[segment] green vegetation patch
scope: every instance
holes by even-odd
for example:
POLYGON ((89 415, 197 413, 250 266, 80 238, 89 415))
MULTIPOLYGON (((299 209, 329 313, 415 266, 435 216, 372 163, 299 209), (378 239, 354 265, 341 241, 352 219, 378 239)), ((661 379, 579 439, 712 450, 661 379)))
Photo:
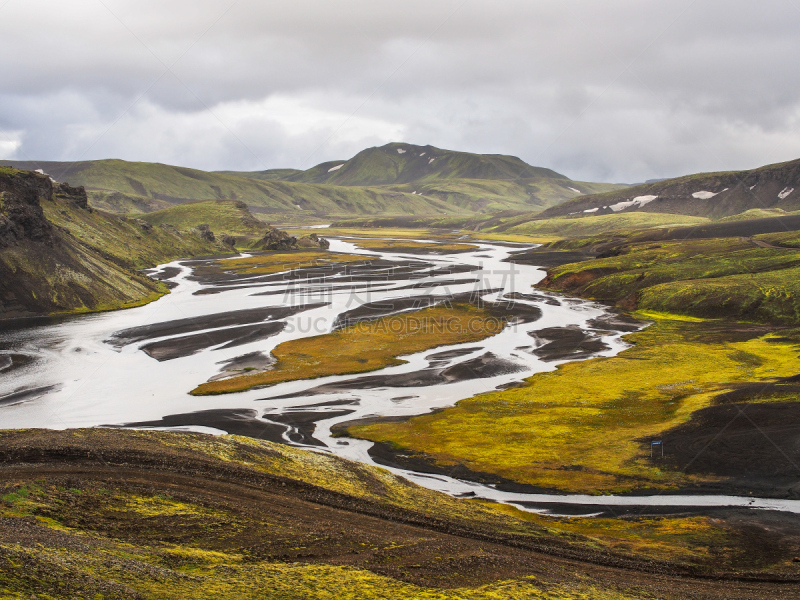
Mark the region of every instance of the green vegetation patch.
POLYGON ((230 393, 295 380, 368 372, 405 363, 396 356, 415 353, 441 346, 479 341, 499 333, 505 325, 505 320, 495 317, 488 310, 469 304, 454 304, 451 308, 437 306, 414 312, 385 317, 372 322, 362 322, 328 334, 294 340, 282 343, 272 353, 278 361, 270 370, 202 384, 190 393, 196 395, 230 393))
POLYGON ((554 371, 529 378, 527 387, 476 396, 459 402, 455 407, 399 423, 380 423, 350 427, 348 434, 419 453, 443 468, 459 464, 471 470, 545 488, 584 493, 623 492, 648 489, 671 489, 696 483, 698 477, 663 471, 648 460, 646 441, 671 428, 686 422, 694 412, 711 404, 713 397, 738 382, 769 380, 776 377, 797 375, 800 365, 795 344, 760 336, 740 342, 726 332, 726 326, 715 322, 691 322, 659 319, 650 327, 627 338, 634 346, 615 357, 564 364, 554 371))
POLYGON ((532 235, 548 235, 562 237, 582 237, 598 235, 603 233, 664 227, 689 226, 710 223, 708 218, 669 214, 638 212, 623 213, 594 216, 570 217, 557 217, 520 223, 504 229, 509 233, 532 235))
MULTIPOLYGON (((581 296, 619 303, 623 307, 660 312, 677 313, 704 318, 729 318, 761 322, 791 324, 800 322, 798 271, 800 267, 800 253, 790 248, 759 247, 748 239, 736 238, 714 239, 627 245, 621 245, 613 253, 618 255, 565 265, 551 270, 541 286, 581 296)), ((773 233, 765 237, 790 244, 796 233, 776 237, 773 233)))
POLYGON ((238 201, 205 201, 178 205, 144 215, 140 215, 141 219, 153 225, 167 224, 182 230, 189 230, 201 224, 208 224, 211 230, 218 235, 226 233, 231 235, 244 236, 258 236, 266 231, 267 225, 250 214, 246 204, 238 201))
POLYGON ((267 274, 303 268, 308 268, 339 263, 362 262, 368 258, 362 255, 335 253, 325 251, 300 249, 295 251, 260 254, 243 258, 234 258, 216 262, 217 266, 227 271, 249 274, 267 274))

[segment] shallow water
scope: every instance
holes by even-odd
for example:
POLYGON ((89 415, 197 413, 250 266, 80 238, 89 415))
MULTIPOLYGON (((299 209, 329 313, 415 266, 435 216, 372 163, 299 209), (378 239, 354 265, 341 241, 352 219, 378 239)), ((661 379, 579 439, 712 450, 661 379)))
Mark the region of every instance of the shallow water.
MULTIPOLYGON (((466 397, 510 385, 536 373, 554 369, 559 361, 547 361, 535 353, 546 341, 537 338, 535 332, 558 327, 573 327, 590 333, 605 345, 594 355, 612 356, 626 347, 619 332, 599 329, 593 320, 607 314, 607 308, 588 302, 540 293, 531 295, 531 286, 541 280, 546 273, 535 267, 501 262, 520 247, 483 243, 474 252, 456 255, 413 256, 356 249, 351 241, 332 240, 331 251, 362 253, 366 257, 406 263, 431 263, 419 266, 409 281, 408 269, 388 270, 367 288, 349 282, 346 275, 302 280, 226 282, 217 294, 196 294, 214 284, 192 279, 192 267, 176 262, 161 266, 158 270, 176 284, 171 293, 158 301, 132 310, 69 318, 53 323, 0 331, 0 428, 64 428, 158 422, 167 415, 190 415, 198 411, 229 409, 252 416, 284 441, 371 464, 370 442, 331 437, 331 427, 345 421, 377 416, 412 416, 449 406, 466 397), (387 301, 393 298, 442 296, 493 290, 482 294, 485 300, 500 300, 513 293, 517 304, 541 309, 541 318, 533 322, 512 323, 499 334, 481 342, 447 346, 404 357, 407 363, 366 374, 293 381, 262 389, 220 396, 192 397, 187 393, 226 368, 265 365, 270 352, 280 342, 330 332, 339 315, 366 302, 387 301), (133 342, 113 335, 131 328, 264 307, 297 307, 298 305, 318 305, 277 321, 286 325, 280 333, 268 332, 271 337, 201 348, 191 355, 157 361, 141 349, 155 340, 163 342, 186 334, 186 331, 133 342), (438 372, 459 372, 458 365, 476 365, 475 359, 491 354, 492 369, 461 368, 472 373, 471 379, 441 382, 436 385, 410 383, 408 375, 434 368, 438 372)), ((549 505, 584 507, 584 514, 596 514, 598 506, 742 506, 800 513, 800 502, 712 496, 592 497, 501 492, 493 487, 398 469, 389 469, 424 486, 459 496, 476 496, 547 512, 549 505)), ((173 417, 170 429, 220 433, 222 427, 192 424, 193 417, 173 417)), ((209 334, 208 339, 228 339, 227 329, 242 325, 208 327, 190 334, 209 334)))

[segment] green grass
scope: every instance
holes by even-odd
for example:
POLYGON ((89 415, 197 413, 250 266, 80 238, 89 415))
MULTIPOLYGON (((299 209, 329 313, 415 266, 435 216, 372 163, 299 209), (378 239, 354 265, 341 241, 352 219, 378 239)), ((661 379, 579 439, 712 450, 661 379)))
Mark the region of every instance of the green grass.
MULTIPOLYGON (((542 285, 551 289, 646 310, 676 313, 692 316, 739 319, 770 323, 800 324, 800 285, 797 280, 800 269, 800 253, 790 248, 761 248, 746 240, 735 238, 720 239, 624 245, 618 248, 621 255, 566 265, 552 269, 542 285)), ((796 239, 796 233, 759 236, 789 245, 796 239)))
POLYGON ((647 447, 642 440, 656 437, 663 431, 686 422, 694 412, 709 405, 712 398, 736 382, 770 380, 775 377, 795 375, 800 369, 800 363, 794 343, 778 343, 765 337, 742 341, 729 341, 717 331, 719 324, 659 318, 649 329, 626 337, 634 346, 615 357, 563 364, 555 371, 531 376, 526 387, 480 395, 460 401, 455 407, 398 423, 387 422, 350 427, 348 434, 423 454, 443 467, 461 464, 474 471, 494 474, 521 483, 570 492, 594 494, 652 489, 673 489, 698 482, 699 476, 663 471, 648 461, 647 447))
MULTIPOLYGON (((550 170, 530 166, 515 157, 487 156, 431 149, 423 158, 410 151, 402 155, 391 149, 367 149, 347 162, 347 166, 331 173, 328 169, 338 163, 326 163, 306 171, 279 169, 253 173, 209 172, 169 165, 108 160, 67 163, 41 163, 42 167, 60 180, 87 187, 92 202, 99 208, 124 213, 146 213, 169 204, 215 200, 240 200, 276 220, 329 216, 348 217, 355 215, 467 215, 506 210, 539 210, 578 195, 571 187, 589 193, 619 188, 614 185, 572 181, 550 170), (430 166, 428 161, 435 150, 438 158, 430 166)), ((38 169, 39 164, 16 162, 20 165, 38 169)))
POLYGON ((787 215, 799 214, 796 212, 787 212, 778 208, 770 209, 754 208, 732 216, 722 218, 717 222, 733 222, 776 217, 789 216, 787 215))
POLYGON ((201 224, 208 224, 213 232, 218 235, 225 233, 236 236, 256 236, 263 235, 267 228, 265 223, 254 218, 245 204, 237 201, 206 201, 193 203, 177 205, 138 217, 153 225, 169 224, 181 230, 188 230, 201 224))
MULTIPOLYGON (((290 497, 283 510, 262 512, 247 502, 241 505, 235 497, 203 493, 185 483, 143 482, 123 476, 100 479, 43 475, 35 481, 4 481, 0 486, 0 517, 13 528, 16 519, 30 543, 17 544, 0 538, 0 593, 1 597, 84 598, 110 597, 181 598, 412 598, 446 600, 498 600, 508 598, 554 600, 650 598, 633 590, 622 596, 615 584, 587 579, 581 565, 563 562, 553 571, 533 564, 535 578, 524 565, 515 575, 494 574, 498 549, 473 546, 426 545, 427 530, 408 531, 400 521, 373 535, 368 530, 338 531, 348 521, 316 522, 290 497), (469 566, 470 572, 450 568, 458 583, 442 576, 434 588, 415 583, 414 568, 451 560, 469 566), (291 506, 299 507, 298 518, 284 511, 291 506), (392 570, 393 560, 406 567, 392 570)), ((461 500, 418 486, 383 469, 251 438, 99 429, 53 433, 4 431, 0 435, 17 445, 60 444, 68 451, 92 454, 98 448, 118 449, 141 456, 207 465, 222 473, 232 467, 258 492, 260 474, 282 477, 284 482, 310 484, 315 488, 300 487, 302 498, 313 489, 308 506, 327 511, 325 497, 316 490, 327 490, 347 499, 345 506, 381 507, 384 514, 451 527, 495 535, 514 535, 516 542, 603 552, 718 570, 753 566, 736 548, 742 533, 713 518, 557 519, 524 512, 510 506, 472 500, 461 500)), ((780 552, 769 568, 786 571, 780 552)), ((626 580, 626 588, 635 588, 635 574, 626 580)))
POLYGON ((524 222, 507 228, 503 228, 504 233, 532 235, 545 235, 562 237, 579 238, 613 232, 646 229, 658 227, 688 226, 709 223, 708 218, 669 214, 636 212, 594 216, 572 217, 557 217, 548 219, 524 222))

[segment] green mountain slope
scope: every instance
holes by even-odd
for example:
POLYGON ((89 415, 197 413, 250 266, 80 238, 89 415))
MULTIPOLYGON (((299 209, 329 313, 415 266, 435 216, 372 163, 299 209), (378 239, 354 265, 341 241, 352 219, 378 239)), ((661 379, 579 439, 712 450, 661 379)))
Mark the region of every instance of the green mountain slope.
POLYGON ((286 180, 309 183, 323 183, 350 186, 385 185, 447 179, 468 179, 513 180, 540 178, 568 180, 568 178, 549 169, 534 167, 516 157, 501 155, 484 155, 438 149, 432 146, 419 146, 401 143, 391 143, 384 146, 365 149, 349 160, 325 162, 306 171, 288 176, 286 180))
POLYGON ((609 214, 613 212, 647 212, 679 214, 708 217, 716 219, 736 215, 752 210, 773 211, 777 209, 788 211, 800 210, 800 159, 789 162, 761 167, 754 170, 696 174, 628 188, 597 195, 576 198, 549 209, 536 218, 543 218, 573 214, 609 214))
POLYGON ((575 182, 551 170, 530 166, 514 156, 480 155, 402 144, 390 144, 383 147, 364 150, 348 161, 322 164, 307 171, 280 169, 257 172, 209 172, 163 164, 104 160, 72 163, 4 161, 0 163, 30 170, 41 169, 58 181, 86 187, 92 205, 103 210, 125 214, 154 212, 176 204, 212 200, 231 200, 245 202, 253 212, 268 215, 270 220, 295 221, 310 217, 323 218, 365 215, 462 215, 508 211, 537 212, 578 195, 619 189, 619 185, 575 182))
POLYGON ((163 285, 135 271, 140 268, 148 267, 184 256, 216 254, 231 251, 220 243, 207 240, 200 235, 181 232, 172 227, 155 227, 141 220, 122 218, 90 209, 84 191, 61 184, 53 184, 49 178, 35 173, 0 167, 0 319, 39 314, 101 310, 137 305, 155 299, 167 291, 163 285))
POLYGON ((246 203, 253 212, 271 215, 317 216, 363 214, 435 214, 470 211, 454 206, 450 206, 440 200, 382 188, 370 187, 355 188, 276 181, 265 181, 155 163, 139 163, 116 160, 101 160, 75 163, 0 161, 0 164, 11 164, 21 168, 36 169, 40 168, 56 180, 85 187, 93 206, 120 213, 149 212, 173 205, 206 200, 237 200, 246 203))

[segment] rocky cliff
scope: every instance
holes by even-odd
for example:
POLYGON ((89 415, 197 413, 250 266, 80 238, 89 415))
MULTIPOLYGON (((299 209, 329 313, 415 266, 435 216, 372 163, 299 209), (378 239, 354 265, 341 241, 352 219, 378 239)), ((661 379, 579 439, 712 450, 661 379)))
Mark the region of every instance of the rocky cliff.
POLYGON ((180 257, 231 252, 231 248, 200 232, 193 234, 166 227, 156 227, 93 210, 89 207, 85 190, 54 182, 45 174, 0 167, 0 319, 55 313, 92 311, 133 306, 156 298, 167 291, 163 285, 141 274, 136 270, 180 257))

